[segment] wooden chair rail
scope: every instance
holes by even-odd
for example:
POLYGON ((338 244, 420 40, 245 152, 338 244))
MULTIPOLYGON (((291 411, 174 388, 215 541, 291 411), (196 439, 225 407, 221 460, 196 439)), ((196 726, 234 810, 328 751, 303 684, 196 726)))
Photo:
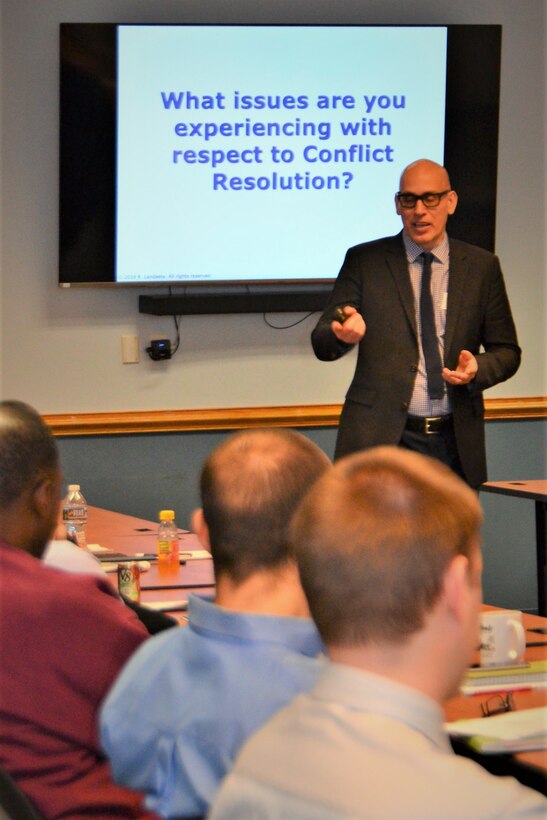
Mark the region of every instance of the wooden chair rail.
MULTIPOLYGON (((261 407, 163 410, 61 414, 45 414, 43 418, 56 436, 76 436, 201 431, 210 431, 259 427, 337 427, 342 405, 338 404, 316 405, 261 407)), ((547 418, 547 396, 504 399, 486 399, 486 420, 523 419, 547 418)))

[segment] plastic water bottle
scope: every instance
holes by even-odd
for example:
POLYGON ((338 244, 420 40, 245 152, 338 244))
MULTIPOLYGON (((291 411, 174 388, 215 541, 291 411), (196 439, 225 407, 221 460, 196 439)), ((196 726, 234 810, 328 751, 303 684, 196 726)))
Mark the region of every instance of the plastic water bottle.
POLYGON ((88 511, 87 504, 80 490, 80 485, 76 484, 70 484, 67 493, 62 505, 62 516, 66 531, 66 536, 68 540, 72 541, 81 547, 86 547, 86 540, 85 531, 88 515, 88 511))
POLYGON ((173 510, 163 510, 159 513, 158 546, 158 563, 165 565, 178 566, 179 558, 179 543, 176 524, 175 523, 175 514, 173 510))

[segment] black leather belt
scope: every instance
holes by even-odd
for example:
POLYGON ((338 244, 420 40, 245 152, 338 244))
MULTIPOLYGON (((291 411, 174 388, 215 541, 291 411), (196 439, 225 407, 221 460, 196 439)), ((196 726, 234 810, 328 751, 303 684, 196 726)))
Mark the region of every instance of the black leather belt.
POLYGON ((404 429, 414 432, 418 432, 427 435, 438 434, 451 425, 453 420, 451 415, 436 417, 426 417, 408 416, 404 429))

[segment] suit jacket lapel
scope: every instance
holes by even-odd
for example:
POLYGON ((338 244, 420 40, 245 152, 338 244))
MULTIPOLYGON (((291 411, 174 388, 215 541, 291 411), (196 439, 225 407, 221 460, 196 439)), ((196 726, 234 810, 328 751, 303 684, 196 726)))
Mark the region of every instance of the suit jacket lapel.
POLYGON ((445 359, 450 349, 453 341, 455 330, 465 305, 466 280, 470 274, 466 251, 449 240, 450 255, 449 262, 449 277, 447 307, 444 348, 445 352, 445 359))
POLYGON ((393 240, 387 248, 386 261, 399 292, 400 298, 410 325, 414 335, 417 339, 416 313, 415 313, 414 296, 408 270, 408 265, 402 237, 402 232, 392 239, 393 240))

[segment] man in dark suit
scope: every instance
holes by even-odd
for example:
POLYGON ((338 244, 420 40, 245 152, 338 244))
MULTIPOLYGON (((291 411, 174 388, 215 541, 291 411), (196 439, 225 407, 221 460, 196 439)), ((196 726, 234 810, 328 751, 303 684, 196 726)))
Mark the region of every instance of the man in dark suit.
POLYGON ((520 349, 498 258, 482 248, 447 238, 446 223, 459 201, 444 167, 424 158, 409 165, 402 174, 394 205, 403 222, 402 234, 349 248, 328 304, 311 336, 316 357, 327 362, 339 358, 359 343, 359 351, 354 378, 347 393, 339 427, 335 458, 379 444, 394 444, 439 458, 476 489, 486 478, 483 390, 511 377, 520 366, 520 349), (424 357, 425 320, 421 308, 421 282, 426 263, 431 271, 432 321, 436 363, 424 357))

